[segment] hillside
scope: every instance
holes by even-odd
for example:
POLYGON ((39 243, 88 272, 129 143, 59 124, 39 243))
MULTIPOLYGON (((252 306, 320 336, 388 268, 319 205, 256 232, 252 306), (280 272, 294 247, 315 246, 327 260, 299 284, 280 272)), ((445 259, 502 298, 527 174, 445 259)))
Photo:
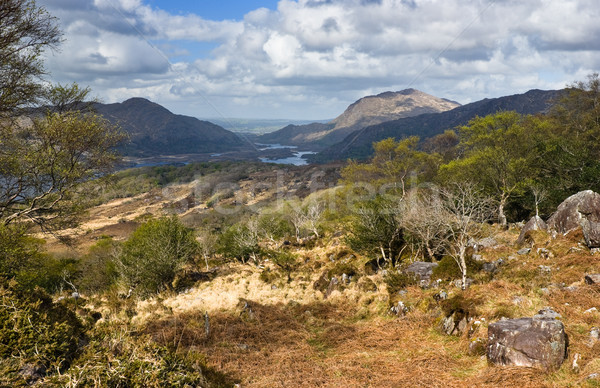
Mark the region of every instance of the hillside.
POLYGON ((259 137, 259 141, 263 143, 273 143, 309 147, 314 150, 335 144, 341 141, 349 134, 358 129, 388 121, 428 113, 441 112, 458 107, 458 103, 432 96, 414 89, 407 89, 399 92, 386 92, 373 96, 368 96, 360 99, 349 106, 340 116, 328 123, 314 123, 306 125, 290 125, 277 131, 259 137))
POLYGON ((130 138, 128 143, 122 147, 121 152, 127 156, 148 156, 186 154, 211 153, 234 151, 249 148, 248 144, 235 134, 215 124, 187 116, 174 114, 160 105, 142 98, 131 98, 122 103, 106 104, 95 104, 96 111, 112 122, 120 125, 130 138))
POLYGON ((490 99, 486 99, 458 107, 451 110, 439 113, 429 113, 386 122, 368 127, 350 134, 342 141, 310 157, 310 162, 324 162, 334 160, 344 160, 349 158, 364 159, 372 154, 372 143, 389 137, 400 138, 416 135, 423 139, 431 137, 458 126, 467 124, 469 120, 478 116, 482 117, 491 114, 501 111, 515 111, 521 114, 534 114, 544 112, 548 109, 550 102, 558 97, 561 91, 531 90, 525 93, 490 99))

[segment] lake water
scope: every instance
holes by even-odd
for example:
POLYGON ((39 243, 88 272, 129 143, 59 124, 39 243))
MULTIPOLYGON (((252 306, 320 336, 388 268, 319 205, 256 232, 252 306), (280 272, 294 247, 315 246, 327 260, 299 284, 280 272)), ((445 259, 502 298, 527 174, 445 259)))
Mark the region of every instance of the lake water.
MULTIPOLYGON (((259 158, 261 162, 268 163, 280 164, 303 165, 307 165, 307 160, 302 158, 303 155, 314 154, 317 152, 307 151, 294 151, 293 156, 279 159, 259 158)), ((277 144, 264 144, 256 143, 260 151, 272 149, 296 149, 296 146, 289 146, 277 144)))

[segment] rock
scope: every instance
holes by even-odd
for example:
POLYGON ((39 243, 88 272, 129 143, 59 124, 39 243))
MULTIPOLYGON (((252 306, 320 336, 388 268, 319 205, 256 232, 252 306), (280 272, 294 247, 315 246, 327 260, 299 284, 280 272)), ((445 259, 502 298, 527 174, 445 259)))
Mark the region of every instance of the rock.
POLYGON ((46 369, 44 365, 24 364, 19 371, 19 373, 27 383, 29 385, 33 385, 39 380, 43 379, 46 374, 46 369))
POLYGON ((521 230, 520 234, 517 240, 517 245, 521 245, 526 242, 527 233, 531 231, 538 230, 548 230, 548 225, 538 216, 533 216, 524 226, 521 230))
POLYGON ((543 265, 539 265, 541 266, 538 266, 538 270, 540 273, 540 275, 549 275, 552 271, 551 267, 543 265))
POLYGON ((341 286, 340 282, 336 276, 333 276, 330 281, 327 289, 324 295, 325 297, 326 298, 330 296, 333 292, 337 290, 341 290, 341 286))
POLYGON ((478 254, 473 254, 472 257, 472 259, 479 262, 483 261, 483 256, 478 254))
POLYGON ((538 256, 539 256, 545 259, 550 259, 554 257, 553 253, 547 249, 545 248, 538 248, 537 251, 538 256))
POLYGON ((438 263, 416 261, 409 265, 404 271, 405 273, 409 273, 413 274, 419 278, 420 280, 424 280, 429 281, 432 275, 434 268, 438 266, 438 263))
POLYGON ((499 259, 493 262, 489 262, 483 263, 482 270, 489 273, 496 273, 498 270, 500 266, 504 264, 504 260, 503 259, 499 259))
POLYGON ((595 307, 593 307, 584 311, 584 314, 590 314, 598 311, 599 310, 595 307))
POLYGON ((547 370, 557 370, 567 357, 568 339, 562 322, 556 319, 540 318, 520 318, 503 320, 490 324, 488 328, 487 358, 490 363, 498 365, 530 367, 540 367, 547 370))
POLYGON ((549 229, 564 234, 581 226, 581 222, 584 218, 592 222, 600 222, 600 194, 596 193, 591 190, 586 190, 573 195, 564 200, 558 207, 555 213, 549 219, 547 223, 549 229))
POLYGON ((593 249, 600 248, 600 222, 595 222, 590 220, 586 218, 581 221, 582 229, 584 237, 585 242, 588 248, 593 249))
POLYGON ((600 274, 587 274, 584 279, 586 284, 592 285, 596 284, 600 284, 600 274))
POLYGON ((538 314, 534 315, 534 317, 532 318, 539 319, 552 319, 561 318, 561 315, 553 310, 553 309, 549 307, 546 307, 538 311, 538 314))
POLYGON ((477 241, 469 241, 469 245, 473 246, 473 247, 476 252, 483 248, 490 248, 494 247, 498 245, 497 241, 491 237, 487 237, 477 241))
MULTIPOLYGON (((456 279, 458 280, 455 280, 453 284, 454 284, 455 287, 460 288, 462 287, 462 280, 460 279, 456 279)), ((466 288, 469 288, 473 283, 473 279, 469 278, 467 278, 466 281, 466 288)))
POLYGON ((390 308, 390 312, 398 316, 403 316, 409 311, 407 306, 401 301, 398 301, 398 303, 390 308))
POLYGON ((600 374, 598 373, 593 373, 589 375, 584 379, 589 380, 593 380, 600 379, 600 374))
POLYGON ((447 300, 448 298, 448 294, 447 292, 442 290, 433 296, 434 300, 438 301, 447 300))
POLYGON ((468 323, 467 314, 458 314, 456 311, 449 316, 443 319, 441 324, 442 328, 442 331, 448 335, 454 335, 458 336, 462 335, 465 331, 467 327, 468 323))
POLYGON ((591 255, 599 254, 600 252, 600 248, 591 248, 590 251, 591 255))
POLYGON ((530 253, 531 249, 532 248, 523 248, 519 250, 518 249, 517 254, 522 255, 528 255, 530 253))

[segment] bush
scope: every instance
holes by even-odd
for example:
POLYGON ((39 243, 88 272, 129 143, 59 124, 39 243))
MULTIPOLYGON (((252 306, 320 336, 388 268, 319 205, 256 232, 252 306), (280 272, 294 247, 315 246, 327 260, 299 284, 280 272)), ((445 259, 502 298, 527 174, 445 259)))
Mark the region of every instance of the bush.
MULTIPOLYGON (((462 276, 459 268, 457 263, 451 256, 445 256, 438 262, 438 266, 433 269, 432 279, 438 279, 447 280, 460 279, 462 276)), ((471 256, 467 256, 466 261, 468 274, 474 274, 480 272, 482 268, 483 264, 471 258, 471 256)))
POLYGON ((144 296, 170 288, 177 272, 181 270, 185 264, 192 262, 199 249, 199 245, 195 239, 193 231, 185 227, 176 217, 172 216, 149 221, 138 228, 133 234, 123 245, 123 250, 119 260, 119 271, 129 287, 134 288, 136 292, 144 296))
POLYGON ((390 272, 385 275, 384 280, 387 286, 388 293, 391 297, 396 294, 401 290, 414 285, 418 284, 418 280, 416 276, 402 272, 390 272))
POLYGON ((104 291, 108 289, 115 283, 118 278, 117 260, 121 249, 121 245, 108 236, 100 239, 97 243, 90 248, 87 254, 83 256, 79 264, 80 274, 77 282, 82 292, 92 293, 96 293, 104 291))
POLYGON ((75 356, 78 350, 78 345, 84 334, 84 327, 74 313, 66 307, 52 302, 51 298, 44 291, 38 288, 32 291, 24 291, 13 287, 16 282, 12 282, 7 288, 0 288, 0 358, 3 364, 8 358, 15 361, 9 364, 8 370, 5 369, 0 377, 0 385, 5 387, 8 382, 14 383, 20 369, 26 364, 42 366, 42 370, 50 373, 66 369, 75 356))

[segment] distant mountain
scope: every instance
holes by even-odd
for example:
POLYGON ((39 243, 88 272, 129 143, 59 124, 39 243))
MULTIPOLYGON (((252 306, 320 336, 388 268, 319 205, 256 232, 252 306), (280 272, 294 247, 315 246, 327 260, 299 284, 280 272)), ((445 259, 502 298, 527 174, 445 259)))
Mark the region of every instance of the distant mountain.
POLYGON ((263 143, 276 143, 288 145, 307 146, 312 149, 318 149, 333 145, 343 140, 348 134, 368 126, 402 118, 414 116, 426 113, 435 113, 449 110, 461 105, 455 102, 432 96, 426 93, 413 89, 408 89, 398 92, 387 92, 374 96, 368 96, 360 99, 348 107, 345 112, 329 123, 314 123, 306 125, 290 125, 277 131, 260 136, 257 140, 263 143))
POLYGON ((354 132, 349 135, 342 141, 314 155, 310 155, 309 161, 321 163, 336 160, 344 160, 349 158, 360 159, 368 158, 373 152, 372 143, 390 137, 398 139, 409 136, 417 135, 422 139, 434 136, 443 132, 448 129, 467 124, 469 120, 478 116, 484 116, 501 111, 515 111, 522 114, 535 114, 547 111, 552 101, 558 97, 562 91, 553 91, 531 90, 526 93, 503 97, 483 100, 458 107, 451 110, 439 113, 428 113, 386 122, 370 126, 354 132))
POLYGON ((100 114, 113 123, 120 125, 130 138, 128 143, 123 146, 120 150, 124 155, 141 157, 163 155, 217 153, 240 150, 249 148, 248 144, 235 134, 215 124, 192 117, 174 114, 160 105, 143 98, 131 98, 122 103, 106 104, 95 104, 94 108, 100 114))

